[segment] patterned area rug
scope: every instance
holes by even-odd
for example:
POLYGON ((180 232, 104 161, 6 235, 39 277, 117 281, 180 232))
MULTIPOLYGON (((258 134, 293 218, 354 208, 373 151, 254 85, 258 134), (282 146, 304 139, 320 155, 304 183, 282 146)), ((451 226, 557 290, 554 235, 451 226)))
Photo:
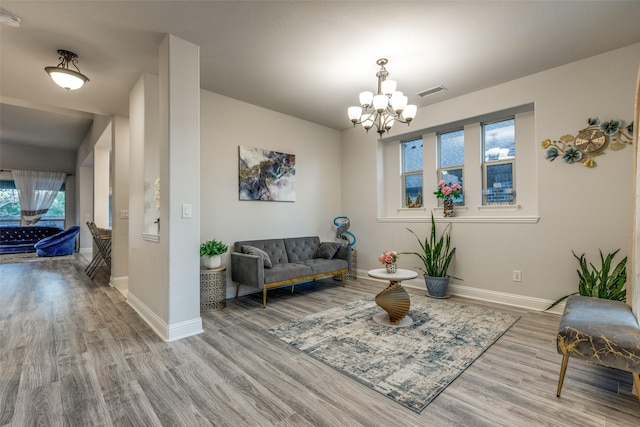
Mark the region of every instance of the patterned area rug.
POLYGON ((266 328, 267 332, 414 411, 419 413, 441 392, 517 321, 519 317, 471 305, 420 296, 411 295, 411 308, 409 314, 414 323, 408 327, 402 328, 380 325, 371 318, 382 311, 370 297, 300 319, 266 328))

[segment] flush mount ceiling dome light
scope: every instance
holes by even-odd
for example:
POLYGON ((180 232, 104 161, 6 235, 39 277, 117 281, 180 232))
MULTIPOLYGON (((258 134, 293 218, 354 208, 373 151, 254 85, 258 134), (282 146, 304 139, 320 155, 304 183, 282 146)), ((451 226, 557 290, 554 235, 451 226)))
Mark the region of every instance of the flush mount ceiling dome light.
POLYGON ((361 124, 366 131, 375 125, 377 132, 382 136, 385 132, 389 131, 396 121, 408 124, 414 119, 417 111, 417 105, 407 105, 408 99, 402 92, 396 91, 397 83, 392 80, 387 80, 389 74, 385 67, 388 62, 384 57, 375 62, 382 68, 376 73, 378 80, 377 94, 375 95, 369 91, 360 92, 359 98, 361 106, 353 106, 348 108, 348 115, 353 125, 361 124))
POLYGON ((82 74, 77 66, 78 58, 77 54, 69 51, 60 49, 58 51, 60 63, 56 66, 45 67, 45 70, 56 84, 68 91, 79 89, 89 80, 86 76, 82 74), (68 68, 70 63, 77 71, 68 68))

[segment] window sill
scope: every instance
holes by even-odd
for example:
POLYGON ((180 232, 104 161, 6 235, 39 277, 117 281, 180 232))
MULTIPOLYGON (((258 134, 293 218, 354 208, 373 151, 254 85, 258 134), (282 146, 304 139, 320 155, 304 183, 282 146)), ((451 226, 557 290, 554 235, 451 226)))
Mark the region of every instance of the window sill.
MULTIPOLYGON (((519 205, 501 205, 497 206, 478 206, 478 210, 488 214, 487 215, 477 216, 465 215, 468 210, 468 206, 456 206, 453 211, 462 216, 446 217, 442 217, 442 207, 433 208, 435 222, 451 222, 477 224, 536 224, 541 220, 539 216, 512 215, 508 216, 504 215, 490 215, 490 213, 514 212, 521 208, 519 205)), ((391 216, 377 217, 376 220, 380 223, 409 223, 431 222, 431 215, 428 214, 426 208, 414 208, 412 209, 398 209, 399 213, 415 212, 417 215, 407 216, 391 216)))
POLYGON ((509 211, 513 212, 518 210, 522 207, 521 206, 517 204, 513 204, 515 205, 481 205, 476 207, 480 211, 496 212, 501 211, 509 211))
POLYGON ((424 207, 412 208, 398 208, 397 211, 399 213, 421 212, 426 212, 426 207, 422 206, 424 207))

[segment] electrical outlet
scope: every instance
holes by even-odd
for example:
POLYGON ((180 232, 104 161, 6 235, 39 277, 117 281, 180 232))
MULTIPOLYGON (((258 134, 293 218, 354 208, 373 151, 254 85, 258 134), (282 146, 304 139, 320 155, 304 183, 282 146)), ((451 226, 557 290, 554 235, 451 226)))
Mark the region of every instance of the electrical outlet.
POLYGON ((522 282, 522 272, 519 270, 513 270, 512 273, 512 277, 514 282, 522 282))

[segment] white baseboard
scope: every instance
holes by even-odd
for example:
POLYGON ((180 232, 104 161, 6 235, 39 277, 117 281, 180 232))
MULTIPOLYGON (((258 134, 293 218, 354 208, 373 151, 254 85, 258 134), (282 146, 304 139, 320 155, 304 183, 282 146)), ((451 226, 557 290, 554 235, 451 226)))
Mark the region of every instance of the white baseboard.
MULTIPOLYGON (((448 289, 452 295, 489 302, 503 304, 536 311, 545 311, 554 301, 539 298, 490 290, 476 288, 455 284, 451 284, 448 289)), ((401 282, 404 287, 416 289, 425 289, 424 281, 420 275, 418 278, 401 282)), ((547 313, 562 314, 564 309, 564 302, 557 305, 552 309, 547 313)), ((362 270, 358 270, 358 276, 365 279, 383 282, 383 281, 368 276, 367 271, 362 270)))
POLYGON ((92 253, 92 247, 86 247, 82 248, 82 246, 79 250, 79 254, 80 253, 84 255, 91 255, 92 253))
POLYGON ((118 277, 110 276, 110 280, 109 284, 117 290, 123 295, 125 299, 127 299, 128 289, 128 276, 118 277))
POLYGON ((159 336, 166 342, 174 341, 201 333, 203 332, 202 321, 201 316, 190 320, 169 325, 165 322, 140 300, 130 292, 128 292, 127 302, 155 332, 159 336))

